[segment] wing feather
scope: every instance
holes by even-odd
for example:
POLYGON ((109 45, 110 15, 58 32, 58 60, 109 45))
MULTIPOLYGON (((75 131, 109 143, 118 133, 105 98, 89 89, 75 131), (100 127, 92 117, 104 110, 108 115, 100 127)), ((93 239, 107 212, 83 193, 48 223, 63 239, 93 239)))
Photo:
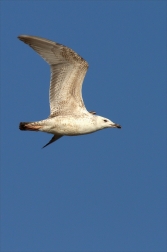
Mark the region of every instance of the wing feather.
POLYGON ((38 37, 25 35, 20 35, 22 36, 17 37, 22 41, 27 44, 31 47, 50 65, 51 69, 50 92, 49 91, 50 107, 50 116, 52 117, 60 114, 62 115, 73 114, 77 113, 82 110, 86 110, 82 97, 82 84, 88 68, 88 63, 80 56, 71 49, 67 47, 49 40, 38 37))

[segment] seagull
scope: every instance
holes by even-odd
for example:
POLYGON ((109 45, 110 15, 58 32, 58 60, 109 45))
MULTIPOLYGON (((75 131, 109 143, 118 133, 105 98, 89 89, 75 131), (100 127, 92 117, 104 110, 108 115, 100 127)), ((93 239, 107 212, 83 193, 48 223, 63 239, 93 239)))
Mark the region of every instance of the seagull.
POLYGON ((54 134, 51 139, 43 148, 54 142, 64 136, 74 136, 92 133, 105 128, 121 128, 121 126, 106 118, 96 115, 96 111, 87 111, 82 96, 82 84, 88 68, 88 63, 79 55, 71 49, 61 44, 37 36, 21 35, 18 38, 33 49, 50 65, 51 71, 50 89, 49 93, 50 107, 50 116, 46 119, 40 121, 30 122, 20 122, 19 129, 25 131, 39 131, 54 134))

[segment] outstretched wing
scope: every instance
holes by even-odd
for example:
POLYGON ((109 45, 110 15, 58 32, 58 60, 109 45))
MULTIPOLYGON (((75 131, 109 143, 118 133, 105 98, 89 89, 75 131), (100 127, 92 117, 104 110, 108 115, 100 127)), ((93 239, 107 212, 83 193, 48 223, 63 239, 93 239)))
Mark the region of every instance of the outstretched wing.
POLYGON ((71 49, 67 47, 49 40, 38 37, 25 35, 20 35, 22 36, 17 37, 22 41, 27 44, 31 47, 50 65, 51 69, 50 94, 49 92, 50 104, 50 118, 60 114, 62 115, 75 114, 82 110, 86 110, 82 97, 82 84, 86 73, 88 68, 88 63, 81 57, 71 49))

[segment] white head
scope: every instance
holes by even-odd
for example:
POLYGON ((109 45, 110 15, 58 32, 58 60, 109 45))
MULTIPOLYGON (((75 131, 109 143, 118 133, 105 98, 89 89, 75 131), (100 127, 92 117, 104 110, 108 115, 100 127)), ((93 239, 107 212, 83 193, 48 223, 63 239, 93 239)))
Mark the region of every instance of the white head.
POLYGON ((121 128, 121 127, 120 125, 115 123, 108 119, 100 116, 96 116, 95 115, 97 124, 96 127, 97 125, 97 130, 103 129, 106 128, 121 128))

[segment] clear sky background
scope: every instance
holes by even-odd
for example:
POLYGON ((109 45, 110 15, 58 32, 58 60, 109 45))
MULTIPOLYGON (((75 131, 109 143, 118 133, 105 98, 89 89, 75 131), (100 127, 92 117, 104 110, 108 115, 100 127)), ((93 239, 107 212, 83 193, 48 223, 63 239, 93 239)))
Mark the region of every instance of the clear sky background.
POLYGON ((166 251, 166 156, 166 84, 166 1, 1 1, 1 44, 0 48, 1 62, 1 252, 18 252, 97 251, 130 252, 135 251, 142 252, 146 251, 157 252, 166 251), (49 88, 50 70, 48 64, 29 47, 16 38, 22 34, 40 36, 52 40, 70 47, 88 61, 89 67, 83 86, 83 96, 87 109, 96 111, 98 115, 106 117, 122 125, 122 129, 107 129, 88 135, 77 137, 64 137, 46 148, 41 149, 51 138, 50 134, 31 132, 23 132, 18 129, 19 121, 35 121, 47 118, 49 114, 49 88))

